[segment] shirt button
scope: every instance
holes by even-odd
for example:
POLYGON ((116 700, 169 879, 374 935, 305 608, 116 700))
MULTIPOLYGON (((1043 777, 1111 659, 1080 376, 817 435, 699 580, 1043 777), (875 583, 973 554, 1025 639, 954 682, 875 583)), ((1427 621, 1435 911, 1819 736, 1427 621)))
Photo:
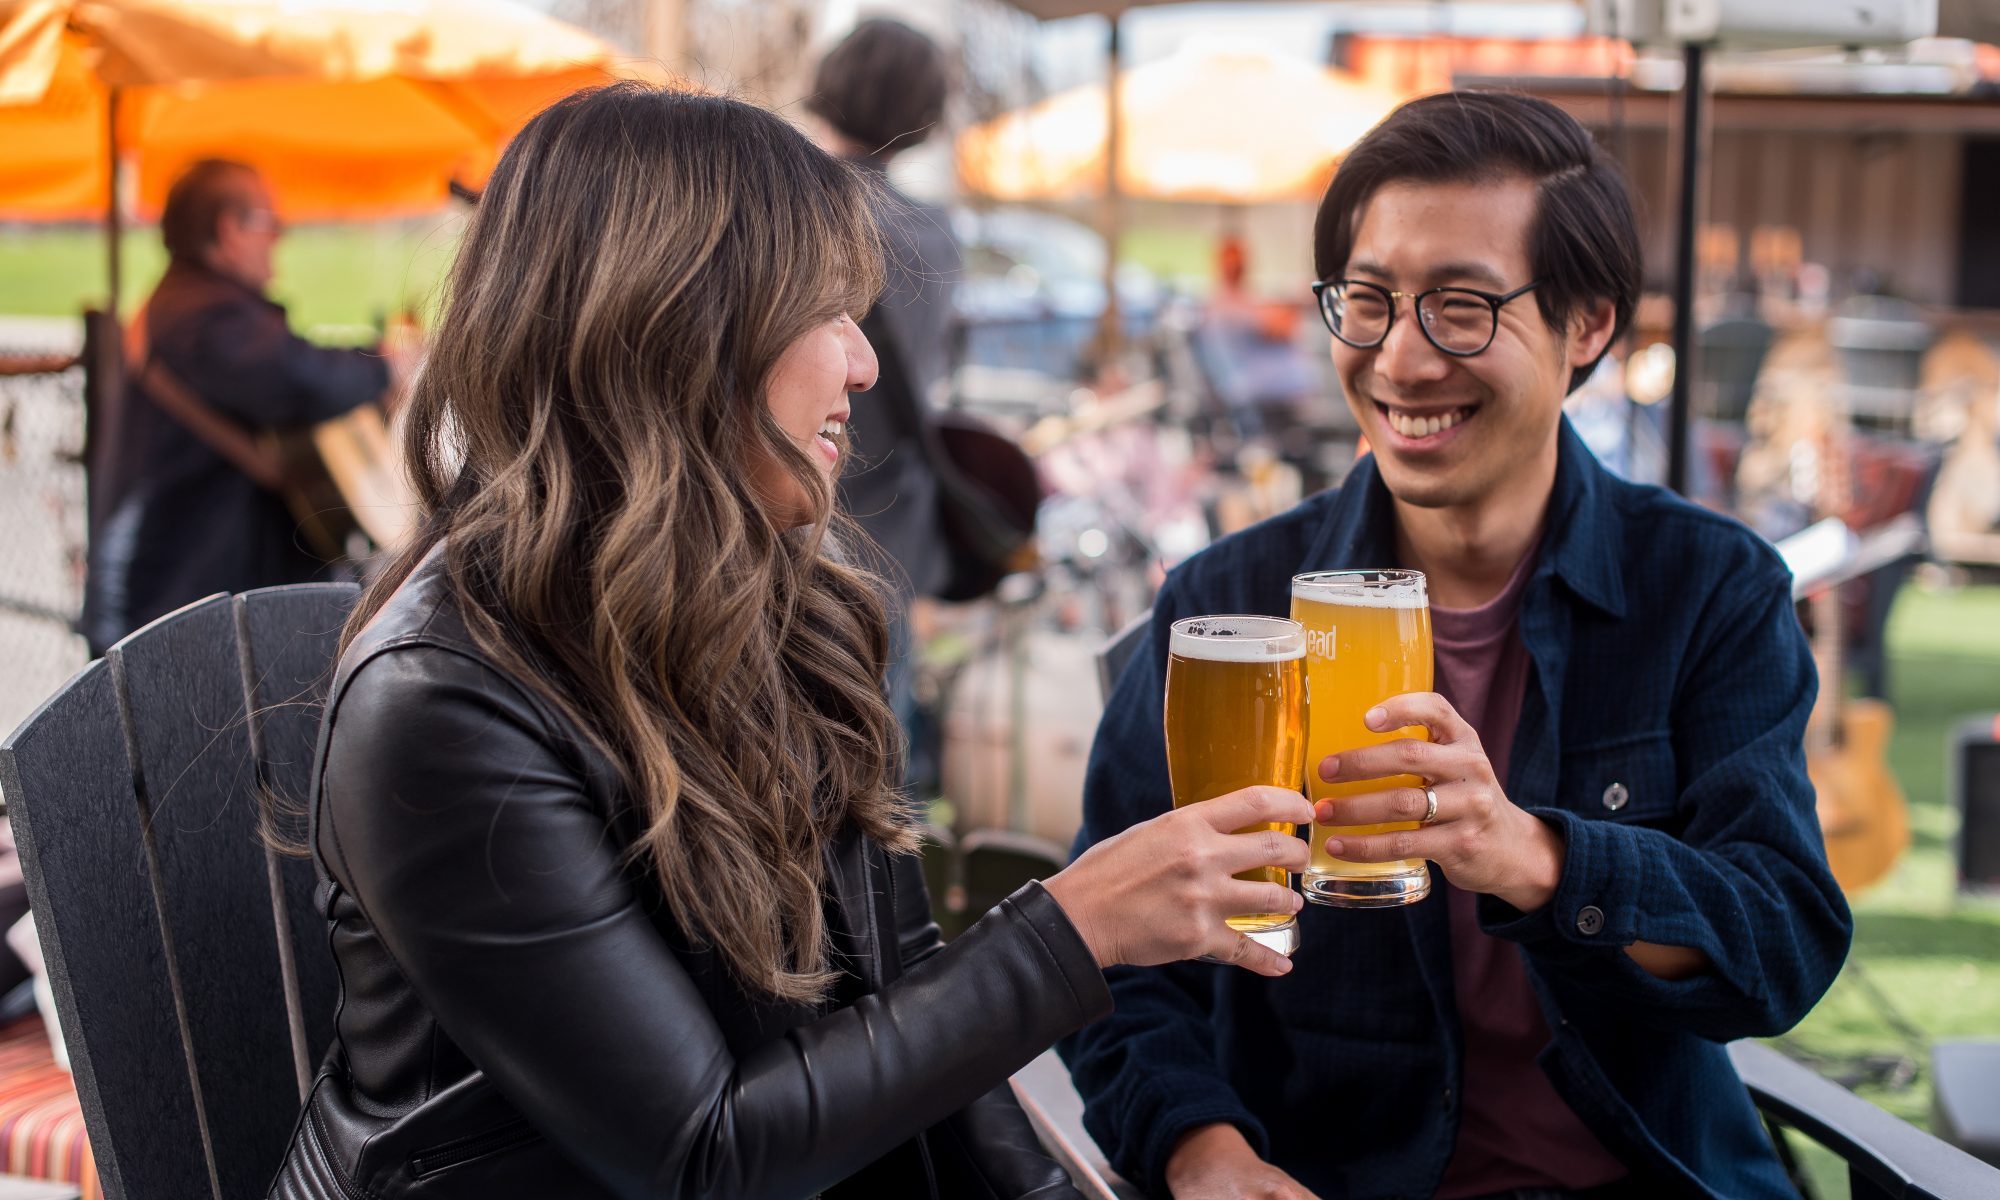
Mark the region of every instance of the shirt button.
POLYGON ((1448 1112, 1452 1107, 1454 1099, 1453 1090, 1448 1087, 1443 1090, 1443 1107, 1448 1112))
POLYGON ((1620 782, 1613 782, 1602 792, 1602 802, 1605 808, 1612 811, 1617 811, 1625 807, 1629 799, 1629 790, 1620 782))
POLYGON ((1601 931, 1604 925, 1604 915, 1601 909, 1594 905, 1584 907, 1577 913, 1576 926, 1581 933, 1587 936, 1595 935, 1601 931))

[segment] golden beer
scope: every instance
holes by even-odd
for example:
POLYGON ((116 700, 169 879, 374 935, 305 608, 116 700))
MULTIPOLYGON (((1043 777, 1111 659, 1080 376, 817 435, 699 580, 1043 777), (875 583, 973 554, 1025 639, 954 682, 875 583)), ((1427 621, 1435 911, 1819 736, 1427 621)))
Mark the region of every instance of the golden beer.
MULTIPOLYGON (((1319 763, 1329 755, 1403 738, 1429 739, 1427 729, 1412 727, 1376 733, 1364 725, 1365 712, 1396 695, 1433 690, 1433 650, 1425 577, 1415 571, 1345 571, 1295 576, 1290 611, 1305 631, 1310 720, 1305 774, 1312 801, 1405 787, 1422 787, 1426 781, 1408 775, 1330 785, 1319 778, 1319 763)), ((1361 864, 1331 857, 1324 848, 1329 836, 1374 834, 1418 828, 1414 821, 1346 826, 1313 826, 1311 860, 1303 882, 1306 899, 1335 906, 1374 907, 1415 902, 1429 893, 1429 871, 1423 859, 1361 864)))
MULTIPOLYGON (((1185 619, 1172 624, 1164 706, 1166 749, 1174 806, 1183 807, 1255 785, 1300 788, 1305 752, 1305 641, 1298 624, 1280 617, 1212 616, 1185 619)), ((1296 918, 1288 912, 1230 917, 1229 926, 1289 955, 1298 945, 1296 918)), ((1286 870, 1268 866, 1240 874, 1238 879, 1290 884, 1286 870)), ((1276 829, 1293 836, 1294 825, 1274 822, 1235 832, 1276 829)))

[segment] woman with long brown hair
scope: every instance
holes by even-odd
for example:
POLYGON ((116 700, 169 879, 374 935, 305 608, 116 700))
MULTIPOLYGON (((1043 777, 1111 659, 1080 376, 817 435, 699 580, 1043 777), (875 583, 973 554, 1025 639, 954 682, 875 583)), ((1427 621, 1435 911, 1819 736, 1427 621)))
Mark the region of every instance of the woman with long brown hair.
POLYGON ((567 99, 535 118, 503 157, 462 245, 429 364, 410 402, 408 452, 427 524, 361 599, 332 686, 312 801, 314 849, 343 990, 336 1033, 272 1195, 289 1200, 429 1198, 1071 1196, 1012 1101, 1005 1079, 1055 1039, 1109 1010, 1102 967, 1211 954, 1272 976, 1290 963, 1225 928, 1225 915, 1297 908, 1295 894, 1230 876, 1260 864, 1305 865, 1302 841, 1230 830, 1311 817, 1300 795, 1253 788, 1159 817, 1013 895, 946 948, 929 919, 909 817, 890 787, 898 737, 882 693, 886 627, 876 581, 855 568, 831 499, 849 393, 872 384, 875 362, 856 326, 882 271, 867 181, 767 112, 725 98, 620 86, 567 99))

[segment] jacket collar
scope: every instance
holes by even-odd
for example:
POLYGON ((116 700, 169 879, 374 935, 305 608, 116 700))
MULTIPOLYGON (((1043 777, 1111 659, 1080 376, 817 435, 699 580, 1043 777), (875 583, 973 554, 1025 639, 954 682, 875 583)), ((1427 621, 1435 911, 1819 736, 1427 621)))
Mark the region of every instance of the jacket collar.
MULTIPOLYGON (((1624 523, 1615 500, 1612 479, 1564 416, 1560 420, 1558 465, 1549 510, 1549 528, 1543 542, 1543 562, 1536 572, 1557 577, 1580 599, 1614 618, 1625 615, 1625 596, 1618 563, 1624 523)), ((1299 569, 1303 571, 1392 566, 1396 563, 1393 501, 1371 454, 1357 461, 1299 569)))

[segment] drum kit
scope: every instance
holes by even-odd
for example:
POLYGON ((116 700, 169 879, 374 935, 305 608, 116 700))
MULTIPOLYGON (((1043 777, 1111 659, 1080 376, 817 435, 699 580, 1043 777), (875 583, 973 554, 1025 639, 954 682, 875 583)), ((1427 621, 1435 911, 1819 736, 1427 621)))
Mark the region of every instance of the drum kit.
POLYGON ((991 601, 965 606, 919 604, 918 694, 936 731, 937 778, 927 782, 944 798, 943 821, 958 831, 1009 828, 1067 848, 1080 824, 1084 772, 1102 703, 1095 675, 1096 651, 1108 635, 1145 610, 1166 571, 1219 535, 1288 507, 1300 498, 1299 474, 1256 442, 1244 443, 1219 464, 1213 448, 1189 435, 1161 381, 1153 380, 1106 395, 1082 394, 1069 413, 1032 423, 1020 434, 1048 488, 1039 523, 1040 569, 1007 579, 991 601))

